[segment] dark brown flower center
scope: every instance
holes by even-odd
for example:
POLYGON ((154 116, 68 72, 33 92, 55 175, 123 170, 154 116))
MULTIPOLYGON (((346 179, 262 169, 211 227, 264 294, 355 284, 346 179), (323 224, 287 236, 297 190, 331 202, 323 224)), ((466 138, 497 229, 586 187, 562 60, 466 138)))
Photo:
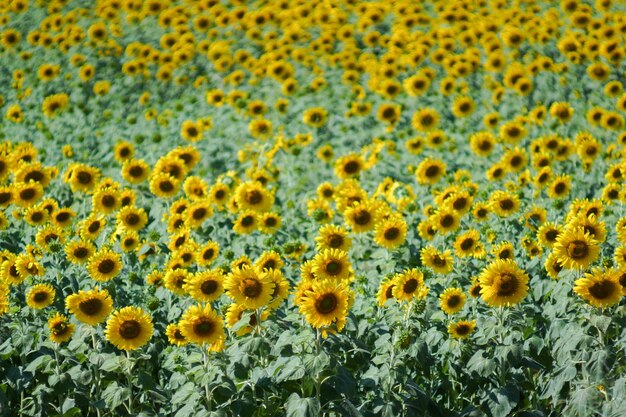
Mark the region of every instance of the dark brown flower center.
POLYGON ((580 259, 584 259, 589 253, 589 248, 586 242, 578 240, 576 240, 569 243, 567 247, 567 253, 569 257, 577 260, 580 259))
POLYGON ((91 316, 98 314, 102 310, 103 306, 103 301, 98 298, 91 298, 81 302, 78 307, 80 311, 86 315, 91 316))
POLYGON ((249 204, 254 205, 262 203, 263 197, 262 193, 257 190, 253 190, 249 192, 248 191, 246 198, 246 200, 249 204))
POLYGON ((194 333, 200 336, 207 336, 213 333, 215 326, 214 322, 210 318, 206 317, 200 317, 196 322, 193 327, 194 333))
POLYGON ((599 282, 594 283, 593 285, 589 287, 589 292, 594 298, 599 299, 604 299, 610 297, 616 290, 614 283, 608 280, 604 280, 599 282))
POLYGON ((90 184, 93 178, 93 176, 89 173, 84 171, 80 171, 77 175, 78 182, 84 185, 86 185, 90 184))
POLYGON ((337 298, 334 294, 330 293, 329 294, 325 294, 316 300, 315 305, 317 311, 322 314, 328 314, 333 312, 337 308, 338 304, 337 298))
POLYGON ((94 233, 98 231, 100 229, 100 225, 101 225, 99 221, 94 221, 89 225, 88 230, 90 233, 94 233))
POLYGON ((242 291, 245 296, 249 298, 257 298, 261 294, 262 290, 262 284, 256 279, 251 278, 247 278, 242 281, 241 285, 242 291))
POLYGON ((359 162, 355 161, 348 161, 344 166, 344 171, 348 174, 353 174, 359 171, 360 167, 360 166, 359 162))
POLYGON ((465 251, 469 250, 470 249, 474 246, 474 239, 472 238, 465 238, 461 243, 460 247, 465 251))
POLYGON ((128 320, 123 322, 120 326, 119 331, 120 336, 125 339, 133 339, 139 336, 141 331, 141 327, 140 323, 134 320, 128 320))
POLYGON ((369 224, 371 219, 371 215, 368 211, 364 210, 359 210, 356 214, 354 218, 355 223, 361 226, 363 226, 369 224))
POLYGON ((498 276, 495 281, 494 284, 496 288, 498 296, 509 296, 513 294, 517 291, 519 284, 518 278, 514 275, 505 273, 498 276))
POLYGON ((204 218, 207 214, 207 209, 202 207, 197 209, 192 213, 192 217, 196 220, 200 220, 204 218))
POLYGON ((461 302, 461 297, 458 296, 458 295, 454 295, 448 298, 446 303, 448 307, 453 308, 457 307, 461 302))
POLYGON ((28 188, 23 190, 20 192, 20 199, 24 201, 28 201, 34 198, 36 194, 35 190, 32 188, 28 188))
POLYGON ((337 275, 342 272, 343 267, 342 263, 340 261, 336 260, 332 260, 326 264, 326 272, 330 275, 337 275))
POLYGON ((102 199, 102 205, 106 207, 114 207, 116 203, 116 200, 114 196, 110 195, 105 195, 102 199))
POLYGON ((206 295, 210 295, 214 293, 217 289, 218 287, 217 283, 213 280, 207 280, 202 283, 200 287, 202 293, 206 295))
POLYGON ((140 166, 136 165, 130 168, 129 171, 128 171, 131 177, 137 178, 141 177, 144 173, 144 169, 140 166))
POLYGON ((434 177, 439 174, 440 170, 440 168, 439 167, 435 165, 432 165, 428 167, 425 172, 426 177, 430 178, 434 177))
POLYGON ((471 329, 471 327, 466 324, 458 324, 455 329, 455 332, 460 336, 464 336, 470 333, 471 329))
POLYGON ((98 266, 98 271, 103 274, 107 274, 112 272, 115 268, 116 264, 113 260, 109 259, 104 259, 98 266))
POLYGON ((33 300, 38 303, 41 303, 47 301, 49 297, 49 295, 47 292, 43 291, 38 291, 40 292, 35 293, 33 297, 33 300))
POLYGON ((399 237, 400 235, 400 230, 396 227, 391 227, 384 232, 384 238, 387 240, 391 241, 399 237))
POLYGON ((407 294, 412 294, 418 287, 418 282, 415 278, 411 278, 404 283, 403 288, 403 292, 407 294))

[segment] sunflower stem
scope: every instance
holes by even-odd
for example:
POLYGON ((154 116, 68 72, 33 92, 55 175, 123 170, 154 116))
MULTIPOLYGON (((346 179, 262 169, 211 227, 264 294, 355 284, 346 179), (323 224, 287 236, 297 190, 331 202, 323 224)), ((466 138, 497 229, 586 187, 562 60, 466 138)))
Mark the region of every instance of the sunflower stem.
POLYGON ((410 302, 404 317, 405 327, 409 324, 408 323, 410 316, 411 311, 414 303, 414 299, 413 298, 410 302))
MULTIPOLYGON (((95 391, 95 397, 94 406, 96 413, 97 417, 101 416, 100 410, 95 404, 100 398, 100 378, 97 364, 93 366, 94 381, 95 391)), ((92 341, 92 345, 94 352, 97 351, 97 347, 98 347, 96 335, 97 331, 93 326, 91 334, 92 341)))
POLYGON ((128 386, 129 390, 129 396, 127 410, 128 408, 129 415, 133 415, 132 410, 133 396, 132 373, 133 364, 132 361, 131 354, 130 350, 125 351, 128 362, 127 375, 128 386))
MULTIPOLYGON (((315 377, 316 400, 320 406, 320 415, 324 415, 321 407, 321 376, 322 372, 320 371, 315 377)), ((316 331, 315 345, 316 351, 316 357, 320 356, 321 351, 321 347, 320 334, 319 327, 316 331)))
MULTIPOLYGON (((206 375, 209 375, 210 365, 207 349, 203 346, 200 347, 202 353, 203 361, 203 365, 206 375)), ((208 382, 204 384, 205 397, 207 406, 207 409, 210 413, 212 410, 212 404, 211 391, 210 393, 208 382)))

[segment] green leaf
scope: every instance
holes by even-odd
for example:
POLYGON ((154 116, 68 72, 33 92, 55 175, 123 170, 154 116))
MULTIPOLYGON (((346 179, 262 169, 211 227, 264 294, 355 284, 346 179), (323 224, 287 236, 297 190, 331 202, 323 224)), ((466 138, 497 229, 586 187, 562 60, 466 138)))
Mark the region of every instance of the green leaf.
POLYGON ((106 388, 102 394, 102 397, 108 407, 113 410, 121 405, 130 398, 130 391, 128 387, 121 386, 115 382, 111 382, 106 388))
POLYGON ((197 393, 195 384, 192 382, 188 382, 176 390, 171 400, 171 404, 180 404, 186 402, 193 393, 197 393))
POLYGON ((286 417, 318 417, 320 410, 320 405, 317 399, 312 397, 306 398, 301 398, 296 392, 290 395, 285 404, 286 417))
POLYGON ((100 365, 100 369, 104 371, 105 372, 120 372, 121 370, 121 366, 119 358, 117 356, 113 356, 109 358, 104 360, 104 362, 100 365))
POLYGON ((38 370, 45 367, 52 359, 52 357, 48 355, 41 355, 33 360, 25 369, 26 372, 29 372, 34 373, 38 370))
POLYGON ((281 357, 276 363, 283 363, 275 371, 275 378, 278 383, 283 382, 289 380, 298 380, 304 377, 306 371, 299 357, 295 356, 290 357, 281 357))
POLYGON ((475 372, 481 376, 486 377, 492 374, 496 367, 496 361, 490 358, 486 358, 483 356, 485 352, 484 350, 479 350, 471 357, 467 363, 467 369, 471 372, 475 372))
POLYGON ((489 394, 484 403, 487 414, 491 417, 507 417, 519 401, 519 389, 513 385, 509 385, 489 394))

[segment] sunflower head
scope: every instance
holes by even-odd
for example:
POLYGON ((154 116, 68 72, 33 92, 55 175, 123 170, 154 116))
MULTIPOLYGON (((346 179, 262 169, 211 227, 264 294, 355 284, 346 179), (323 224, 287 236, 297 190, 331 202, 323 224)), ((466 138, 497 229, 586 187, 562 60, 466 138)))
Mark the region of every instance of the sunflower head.
POLYGON ((152 336, 154 330, 151 316, 140 308, 128 306, 116 311, 111 315, 107 322, 105 333, 106 338, 119 349, 128 351, 137 349, 147 343, 152 336))
POLYGON ((520 302, 528 294, 528 275, 518 267, 514 260, 507 259, 505 260, 497 260, 493 262, 484 269, 479 276, 479 280, 481 288, 481 295, 484 301, 493 307, 504 306, 511 306, 520 302))

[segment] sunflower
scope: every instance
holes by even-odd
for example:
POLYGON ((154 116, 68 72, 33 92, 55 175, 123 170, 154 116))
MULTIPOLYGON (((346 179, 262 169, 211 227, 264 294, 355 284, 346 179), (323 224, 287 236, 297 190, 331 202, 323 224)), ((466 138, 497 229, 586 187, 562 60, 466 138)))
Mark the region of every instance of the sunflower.
POLYGON ((57 313, 48 319, 48 326, 50 334, 50 339, 55 343, 60 344, 66 342, 70 340, 75 330, 75 325, 70 323, 69 322, 67 316, 57 313))
POLYGON ((213 241, 209 241, 203 245, 199 246, 196 250, 195 259, 197 264, 202 267, 206 267, 212 264, 217 258, 219 254, 219 244, 213 241))
POLYGON ((313 283, 310 290, 306 292, 300 303, 299 308, 301 312, 309 323, 316 328, 326 328, 335 325, 337 331, 341 331, 345 325, 347 313, 350 306, 351 295, 348 287, 346 283, 338 282, 333 282, 324 280, 313 283))
POLYGON ((274 203, 274 197, 272 193, 266 189, 258 182, 242 182, 235 190, 235 199, 238 207, 243 210, 251 210, 257 212, 265 212, 269 211, 274 203))
POLYGON ((568 228, 583 228, 585 232, 589 234, 591 238, 595 240, 599 243, 605 242, 606 238, 606 228, 604 222, 599 221, 597 216, 595 214, 587 215, 585 213, 581 213, 571 220, 567 225, 568 228))
POLYGON ((379 306, 384 306, 389 299, 395 299, 393 295, 393 290, 395 286, 395 280, 391 277, 381 281, 377 293, 377 300, 379 306))
POLYGON ((484 301, 492 307, 507 306, 515 305, 525 298, 528 292, 528 276, 513 260, 508 259, 504 260, 496 260, 483 269, 479 277, 481 289, 481 295, 484 301))
POLYGON ((196 229, 202 226, 202 225, 207 219, 213 215, 213 210, 210 201, 207 199, 203 199, 192 202, 187 208, 184 213, 185 219, 185 224, 191 229, 196 229))
POLYGON ((446 164, 439 160, 431 158, 426 158, 419 164, 415 172, 418 183, 432 185, 436 183, 441 177, 445 175, 446 171, 446 164))
POLYGON ((554 102, 551 106, 549 111, 551 116, 556 119, 562 123, 566 123, 573 117, 574 111, 572 107, 566 102, 554 102))
POLYGON ((34 309, 42 309, 46 307, 51 305, 54 301, 55 297, 55 290, 51 285, 47 284, 39 284, 30 288, 26 295, 26 299, 28 306, 34 309))
POLYGON ((401 108, 398 104, 388 103, 383 103, 378 107, 377 114, 377 118, 381 121, 387 124, 392 127, 399 121, 402 112, 401 108))
POLYGON ((167 337, 170 344, 178 346, 179 347, 184 346, 189 343, 182 333, 178 324, 174 323, 170 323, 166 328, 165 333, 167 337))
POLYGON ((520 201, 518 195, 507 191, 497 190, 491 194, 489 201, 491 210, 501 217, 507 217, 517 212, 520 206, 520 201))
POLYGON ((48 212, 44 209, 38 204, 38 205, 28 208, 24 210, 22 219, 30 225, 33 226, 40 226, 48 221, 49 216, 48 212))
POLYGON ((425 108, 417 111, 413 114, 412 121, 412 125, 414 129, 420 132, 427 132, 432 130, 436 128, 439 122, 439 114, 435 109, 431 108, 425 108))
POLYGON ((15 261, 15 268, 20 277, 21 277, 22 281, 30 277, 37 276, 43 276, 45 273, 45 269, 32 253, 24 253, 19 254, 15 261))
POLYGON ((462 257, 472 256, 477 246, 480 242, 480 234, 478 230, 472 229, 460 235, 456 238, 454 245, 455 251, 458 257, 462 257))
POLYGON ((258 228, 258 217, 255 211, 250 210, 246 210, 241 212, 238 217, 235 221, 233 225, 233 229, 236 233, 241 234, 247 234, 251 233, 258 228))
POLYGON ((559 278, 559 274, 563 269, 563 267, 559 261, 554 253, 550 253, 545 262, 544 267, 547 273, 550 278, 555 280, 559 278))
POLYGON ((289 292, 289 283, 288 281, 280 270, 274 269, 266 269, 259 274, 263 275, 267 275, 274 284, 274 288, 271 297, 271 301, 268 306, 271 309, 275 309, 279 307, 282 302, 288 298, 289 292))
POLYGON ((441 274, 447 274, 451 272, 453 267, 453 258, 450 250, 440 252, 432 246, 427 246, 421 250, 420 255, 421 261, 423 265, 431 269, 435 272, 441 274))
POLYGON ((393 249, 399 247, 405 242, 407 230, 408 228, 405 220, 400 215, 393 215, 377 223, 375 228, 374 239, 377 244, 388 249, 393 249))
POLYGON ((67 259, 72 263, 77 264, 85 263, 96 251, 96 247, 90 241, 84 240, 75 240, 65 245, 65 251, 67 259))
POLYGON ((25 278, 22 278, 18 272, 16 265, 17 261, 17 256, 10 254, 0 264, 0 277, 3 279, 0 279, 0 283, 4 282, 9 285, 19 284, 24 281, 25 278))
POLYGON ((400 273, 396 274, 393 278, 393 286, 391 291, 394 298, 400 301, 410 301, 415 298, 419 298, 423 295, 424 281, 424 277, 422 272, 414 268, 412 269, 407 269, 400 273))
POLYGON ((475 320, 468 321, 466 320, 462 320, 457 322, 451 322, 448 326, 448 332, 450 336, 456 339, 465 339, 469 337, 475 330, 476 324, 475 320))
POLYGON ((226 289, 228 296, 238 304, 248 309, 256 309, 267 305, 271 299, 275 284, 267 274, 258 274, 255 269, 249 266, 245 266, 233 270, 227 277, 224 283, 224 288, 226 289))
POLYGON ((446 314, 451 315, 456 313, 462 309, 464 305, 466 300, 466 296, 463 292, 461 288, 446 288, 443 292, 439 297, 440 307, 446 314))
POLYGON ((569 175, 560 175, 554 179, 549 185, 548 192, 548 196, 553 199, 561 199, 566 197, 569 193, 571 189, 571 179, 569 175))
POLYGON ((514 259, 515 255, 514 247, 510 242, 504 241, 493 247, 491 251, 497 259, 514 259))
POLYGON ((564 269, 582 269, 586 268, 597 259, 600 253, 599 243, 594 239, 581 227, 577 228, 568 228, 559 235, 553 247, 553 252, 564 269))
POLYGON ((163 278, 164 286, 173 293, 181 296, 186 294, 185 285, 189 279, 190 274, 186 269, 180 268, 175 269, 169 269, 165 274, 163 278))
POLYGON ((90 325, 95 326, 104 321, 113 309, 113 302, 109 294, 106 290, 102 290, 97 288, 87 291, 80 291, 76 294, 69 295, 65 300, 67 309, 80 321, 90 325))
POLYGON ((230 194, 230 188, 225 184, 220 182, 216 182, 208 191, 208 195, 212 203, 216 205, 219 209, 223 208, 227 201, 230 194))
POLYGON ((197 272, 187 279, 183 287, 185 291, 193 297, 196 301, 203 302, 210 302, 219 298, 224 291, 223 283, 224 279, 223 273, 221 269, 215 269, 211 270, 197 272))
POLYGON ((260 273, 266 270, 280 270, 284 265, 284 261, 280 257, 278 253, 272 250, 263 252, 259 258, 254 262, 254 266, 259 273, 260 273))
POLYGON ((537 238, 541 244, 548 248, 552 248, 556 242, 557 239, 562 232, 562 227, 550 222, 548 222, 541 225, 537 231, 537 238))
POLYGON ((232 302, 228 307, 225 318, 226 320, 226 324, 229 328, 233 327, 244 318, 247 313, 248 319, 246 324, 234 332, 239 336, 240 336, 253 332, 258 325, 269 317, 269 311, 263 311, 259 316, 256 311, 249 311, 243 307, 232 302))
POLYGON ((201 345, 211 345, 215 344, 226 337, 222 318, 212 309, 207 303, 205 306, 197 305, 191 306, 184 312, 178 325, 181 333, 188 342, 195 343, 201 345))
POLYGON ((346 209, 344 213, 344 217, 346 222, 353 232, 358 233, 363 233, 374 229, 379 217, 379 211, 377 203, 373 200, 365 200, 354 204, 346 209))
POLYGON ((92 202, 93 212, 98 213, 102 213, 106 215, 110 214, 118 210, 121 206, 121 202, 119 198, 119 194, 118 190, 110 188, 105 188, 97 191, 92 195, 92 202))
POLYGON ((609 270, 603 271, 599 268, 594 268, 591 273, 587 273, 581 278, 575 281, 573 291, 593 306, 599 308, 605 308, 619 303, 622 297, 623 288, 619 281, 620 275, 614 270, 609 270))
POLYGON ((312 127, 319 128, 325 125, 327 121, 328 117, 328 112, 324 108, 317 107, 308 109, 304 112, 303 117, 303 123, 312 127))
POLYGON ((513 144, 517 143, 523 139, 527 134, 526 128, 522 125, 514 121, 505 123, 501 126, 499 132, 502 139, 505 143, 513 144))
POLYGON ((147 343, 154 333, 154 329, 151 316, 141 308, 128 306, 114 312, 107 321, 105 335, 108 340, 119 349, 128 351, 137 349, 147 343))
POLYGON ((79 230, 79 234, 83 239, 90 240, 95 240, 100 234, 104 228, 106 224, 106 220, 101 216, 92 213, 86 218, 80 222, 79 230))
POLYGON ((150 168, 148 164, 143 160, 130 158, 125 160, 122 166, 121 173, 122 178, 126 181, 132 184, 137 184, 141 183, 147 179, 150 174, 150 168))
POLYGON ((354 178, 358 177, 361 171, 365 169, 365 162, 362 156, 356 153, 352 153, 341 157, 336 160, 334 166, 334 171, 336 176, 341 179, 354 178))
POLYGON ((88 261, 87 270, 92 278, 97 281, 104 282, 108 281, 116 277, 120 272, 123 266, 121 258, 119 254, 107 249, 103 249, 92 256, 88 261))
POLYGON ((445 206, 436 212, 431 218, 436 229, 443 234, 447 234, 457 230, 460 224, 460 215, 453 210, 445 206))
POLYGON ((121 209, 117 214, 116 219, 118 227, 129 231, 133 231, 137 232, 144 228, 148 222, 148 216, 146 212, 143 208, 137 208, 133 206, 128 206, 121 209))
POLYGON ((101 175, 100 170, 94 167, 83 164, 72 164, 69 168, 66 174, 66 178, 73 192, 82 191, 80 192, 91 193, 94 188, 100 179, 101 175))
POLYGON ((474 101, 471 97, 463 96, 455 98, 452 107, 452 112, 454 116, 458 118, 470 116, 474 112, 476 105, 474 101))
POLYGON ((336 249, 324 249, 313 258, 313 265, 312 270, 315 276, 323 280, 341 281, 350 279, 352 276, 352 267, 346 252, 336 249))
POLYGON ((171 175, 167 173, 163 172, 158 172, 152 175, 150 181, 150 191, 156 196, 163 199, 168 199, 173 197, 179 192, 180 188, 180 182, 171 175))
POLYGON ((13 192, 12 194, 13 198, 13 202, 19 206, 25 208, 32 206, 43 197, 44 193, 43 186, 39 183, 31 180, 27 183, 22 183, 14 184, 13 192))

